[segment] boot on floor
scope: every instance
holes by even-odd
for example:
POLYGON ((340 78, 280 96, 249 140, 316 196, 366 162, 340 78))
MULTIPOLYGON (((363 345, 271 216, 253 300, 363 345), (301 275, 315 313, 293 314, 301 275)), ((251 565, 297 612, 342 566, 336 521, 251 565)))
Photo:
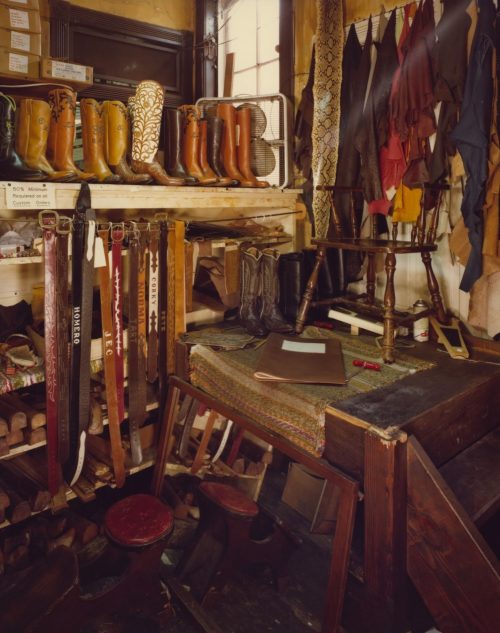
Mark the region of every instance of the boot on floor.
POLYGON ((48 98, 51 111, 51 116, 47 148, 47 158, 54 171, 71 171, 77 174, 78 179, 94 183, 98 177, 93 173, 80 170, 74 163, 73 150, 75 135, 76 93, 72 90, 65 88, 60 88, 49 91, 48 98))
POLYGON ((263 326, 269 331, 281 333, 290 333, 294 331, 294 326, 285 320, 279 308, 279 282, 278 271, 279 253, 277 250, 268 248, 262 251, 261 262, 262 294, 262 307, 261 318, 263 326))
POLYGON ((170 176, 164 169, 157 160, 157 156, 164 100, 164 89, 157 81, 145 80, 138 84, 134 97, 129 99, 129 109, 131 113, 132 127, 132 157, 131 166, 134 173, 150 175, 158 184, 170 186, 181 186, 185 184, 184 179, 170 176))
POLYGON ((253 247, 241 251, 240 303, 239 316, 241 324, 246 330, 250 334, 254 336, 265 336, 268 331, 263 325, 260 317, 261 307, 259 303, 261 286, 261 264, 262 256, 260 251, 253 247))
POLYGON ((32 181, 41 181, 46 179, 45 173, 39 169, 33 169, 26 165, 15 149, 16 141, 16 132, 15 117, 16 105, 14 99, 0 92, 0 179, 9 180, 32 181))
POLYGON ((105 160, 104 153, 104 118, 103 107, 97 100, 90 98, 85 98, 80 100, 80 109, 82 125, 83 157, 83 163, 85 170, 96 174, 98 181, 102 183, 113 184, 122 183, 122 178, 118 175, 113 173, 110 169, 105 160))
POLYGON ((47 160, 46 155, 50 121, 50 106, 46 101, 35 99, 25 98, 20 101, 16 140, 16 151, 30 169, 43 171, 48 181, 59 182, 73 182, 79 180, 75 171, 55 171, 47 160))
POLYGON ((131 169, 127 162, 127 156, 129 152, 130 138, 130 132, 129 117, 126 105, 120 101, 115 100, 111 101, 103 101, 102 107, 103 111, 104 131, 104 158, 111 171, 121 177, 122 181, 128 184, 150 184, 153 179, 147 174, 135 174, 131 169))

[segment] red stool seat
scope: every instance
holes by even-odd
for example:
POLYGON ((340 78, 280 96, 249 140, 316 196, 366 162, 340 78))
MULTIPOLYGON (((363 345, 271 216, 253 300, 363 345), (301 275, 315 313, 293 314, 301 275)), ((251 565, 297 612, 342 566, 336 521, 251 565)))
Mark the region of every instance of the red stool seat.
POLYGON ((259 511, 257 504, 246 496, 244 493, 228 485, 214 482, 201 482, 199 488, 208 498, 220 507, 230 512, 247 517, 256 517, 259 511))
POLYGON ((105 516, 104 523, 106 531, 109 537, 118 544, 127 547, 142 547, 152 544, 168 535, 172 528, 174 519, 172 510, 156 497, 148 494, 134 494, 117 502, 109 508, 105 516))

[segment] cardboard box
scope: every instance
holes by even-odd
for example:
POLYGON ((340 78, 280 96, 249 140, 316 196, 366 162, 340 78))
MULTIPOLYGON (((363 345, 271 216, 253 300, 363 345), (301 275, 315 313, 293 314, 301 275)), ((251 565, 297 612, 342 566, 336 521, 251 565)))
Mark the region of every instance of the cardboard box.
POLYGON ((39 79, 40 60, 39 56, 9 50, 4 48, 0 48, 0 74, 3 75, 26 79, 39 79))
POLYGON ((311 522, 310 532, 328 534, 334 531, 336 516, 338 491, 323 478, 317 475, 301 464, 292 462, 290 465, 285 486, 282 495, 282 501, 291 507, 311 522))
POLYGON ((93 84, 93 67, 55 60, 50 58, 42 58, 41 63, 40 74, 41 78, 64 82, 65 81, 78 84, 82 86, 93 84))
POLYGON ((41 34, 22 32, 0 28, 0 47, 16 51, 33 54, 41 57, 42 51, 41 34))
POLYGON ((0 23, 3 28, 25 32, 37 33, 41 33, 41 23, 40 16, 38 11, 26 10, 11 6, 0 5, 0 23))
POLYGON ((0 4, 10 6, 18 9, 39 11, 39 0, 0 0, 0 4))

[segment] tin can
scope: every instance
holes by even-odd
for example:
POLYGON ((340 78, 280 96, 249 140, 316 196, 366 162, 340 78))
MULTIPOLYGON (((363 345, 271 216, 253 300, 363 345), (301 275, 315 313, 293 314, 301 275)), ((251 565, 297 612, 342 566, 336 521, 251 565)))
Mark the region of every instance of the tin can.
MULTIPOLYGON (((413 336, 415 340, 421 342, 425 342, 429 340, 429 318, 426 316, 414 321, 413 328, 413 336)), ((419 298, 413 305, 413 312, 416 314, 428 308, 426 302, 419 298)))

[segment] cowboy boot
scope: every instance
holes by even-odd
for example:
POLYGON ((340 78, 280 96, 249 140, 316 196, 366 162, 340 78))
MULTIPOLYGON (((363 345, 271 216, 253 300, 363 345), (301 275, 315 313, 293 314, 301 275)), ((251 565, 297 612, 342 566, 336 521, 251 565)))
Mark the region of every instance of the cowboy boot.
POLYGON ((104 126, 104 158, 111 171, 120 176, 125 183, 132 184, 151 184, 152 178, 146 174, 135 174, 130 168, 126 160, 130 134, 128 113, 126 105, 120 101, 104 101, 102 105, 104 126))
POLYGON ((241 293, 239 314, 239 318, 242 325, 248 333, 254 336, 264 336, 268 333, 260 318, 259 301, 260 282, 261 276, 260 272, 261 266, 261 253, 255 247, 251 247, 241 252, 241 293))
POLYGON ((197 106, 186 105, 179 108, 183 112, 185 117, 184 126, 183 141, 182 146, 184 163, 190 176, 195 177, 201 185, 211 185, 217 183, 217 178, 212 171, 212 176, 204 174, 199 162, 200 146, 199 115, 197 106))
POLYGON ((75 164, 73 158, 73 149, 75 134, 76 92, 67 88, 60 88, 49 91, 48 98, 51 114, 47 147, 47 159, 55 171, 74 171, 79 179, 94 183, 97 179, 96 174, 80 170, 75 164))
POLYGON ((172 176, 185 179, 185 185, 195 185, 199 183, 196 178, 189 176, 183 163, 182 152, 183 122, 183 115, 181 111, 175 108, 167 108, 164 123, 166 154, 165 160, 167 170, 172 176))
POLYGON ((96 174, 99 182, 106 183, 119 183, 123 181, 120 176, 112 173, 104 158, 104 131, 103 108, 95 99, 87 98, 83 98, 80 102, 80 109, 82 125, 83 159, 83 164, 85 169, 96 174))
MULTIPOLYGON (((219 186, 225 185, 212 169, 208 161, 207 154, 207 119, 200 119, 199 124, 199 164, 205 178, 215 179, 215 184, 219 186)), ((231 182, 229 178, 223 180, 231 182)))
POLYGON ((170 186, 182 186, 185 182, 183 178, 172 177, 167 173, 156 159, 159 143, 159 139, 164 99, 163 88, 157 81, 145 80, 138 84, 135 95, 129 102, 132 115, 132 156, 131 167, 134 172, 140 174, 148 174, 159 184, 170 186))
POLYGON ((258 180, 251 170, 250 161, 251 131, 251 112, 249 108, 237 109, 237 123, 239 127, 239 136, 237 149, 238 165, 239 170, 248 184, 242 185, 252 187, 265 188, 270 186, 268 182, 258 180))
POLYGON ((32 169, 44 172, 47 180, 58 182, 73 182, 78 180, 76 173, 71 171, 55 171, 46 158, 46 153, 50 121, 50 107, 48 103, 42 100, 26 98, 21 100, 19 110, 18 122, 16 138, 16 150, 27 166, 32 169))
POLYGON ((218 178, 218 183, 222 186, 239 186, 239 180, 233 180, 226 175, 221 160, 221 147, 224 123, 222 119, 217 117, 208 118, 207 135, 207 144, 208 160, 210 165, 218 178))
POLYGON ((245 179, 238 168, 237 159, 236 126, 236 109, 231 104, 225 103, 219 103, 217 106, 217 117, 224 120, 221 149, 221 154, 223 166, 226 173, 232 180, 236 180, 244 187, 252 187, 252 182, 245 179))
POLYGON ((33 169, 26 165, 17 152, 15 148, 15 113, 16 105, 14 100, 10 97, 0 93, 0 179, 8 180, 39 181, 46 179, 46 175, 39 169, 33 169))
POLYGON ((265 249, 262 251, 261 264, 262 286, 262 311, 261 316, 263 325, 269 330, 273 332, 284 333, 289 333, 294 331, 294 327, 285 320, 279 308, 279 285, 278 270, 279 252, 273 249, 265 249))

